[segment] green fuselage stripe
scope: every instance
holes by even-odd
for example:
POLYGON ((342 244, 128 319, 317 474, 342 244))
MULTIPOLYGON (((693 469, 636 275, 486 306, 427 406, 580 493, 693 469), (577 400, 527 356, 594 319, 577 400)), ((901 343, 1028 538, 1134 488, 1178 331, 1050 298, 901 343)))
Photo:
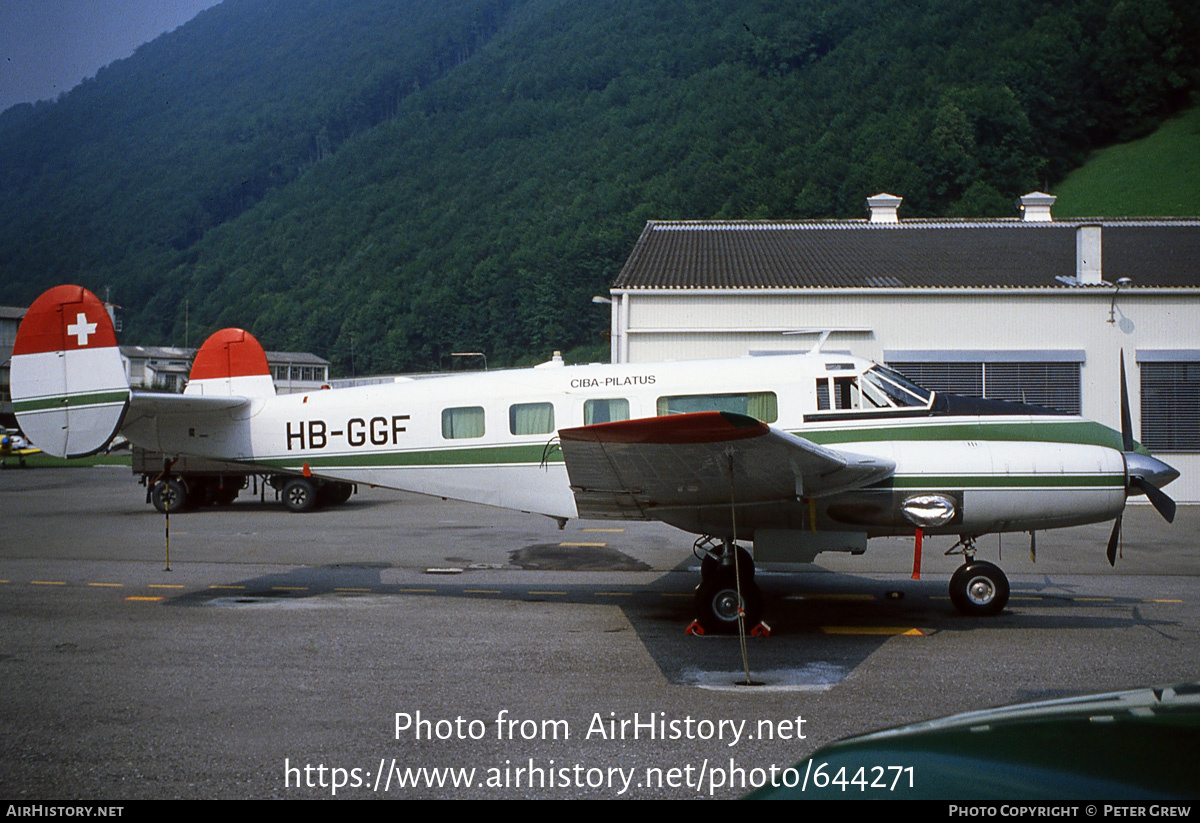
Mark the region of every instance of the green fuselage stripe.
POLYGON ((1123 488, 1125 483, 1124 474, 1086 475, 1060 475, 1048 473, 1044 474, 1026 474, 979 476, 908 475, 889 478, 870 488, 931 488, 954 489, 990 488, 1015 488, 1030 487, 1049 488, 1104 487, 1123 488))
POLYGON ((485 465, 560 463, 564 460, 558 447, 548 449, 540 444, 426 451, 398 452, 366 452, 325 456, 311 453, 298 453, 293 457, 275 457, 252 460, 259 464, 282 467, 293 467, 305 462, 312 468, 354 467, 359 468, 389 467, 485 465))
MULTIPOLYGON (((1076 419, 1067 421, 930 423, 908 426, 889 426, 873 428, 792 430, 793 434, 822 445, 862 442, 897 441, 928 441, 934 449, 940 441, 965 441, 1062 442, 1122 449, 1121 434, 1096 422, 1076 419)), ((265 456, 244 461, 266 466, 295 469, 306 463, 313 469, 419 467, 561 463, 564 459, 557 446, 538 443, 404 451, 358 451, 327 455, 309 450, 283 456, 265 456)), ((884 482, 899 487, 931 486, 954 488, 988 486, 1116 486, 1125 483, 1121 475, 1062 476, 1048 473, 1044 475, 1005 475, 985 477, 948 477, 918 476, 893 478, 884 482)))
POLYGON ((1095 421, 1080 420, 1054 421, 1045 420, 1033 422, 998 422, 929 423, 920 425, 867 428, 812 429, 791 430, 791 433, 821 445, 831 445, 852 442, 904 441, 964 441, 1059 442, 1108 447, 1121 452, 1123 443, 1120 433, 1095 421))
POLYGON ((13 402, 14 413, 100 405, 114 403, 121 403, 127 400, 129 396, 129 390, 114 391, 65 395, 18 401, 13 402))

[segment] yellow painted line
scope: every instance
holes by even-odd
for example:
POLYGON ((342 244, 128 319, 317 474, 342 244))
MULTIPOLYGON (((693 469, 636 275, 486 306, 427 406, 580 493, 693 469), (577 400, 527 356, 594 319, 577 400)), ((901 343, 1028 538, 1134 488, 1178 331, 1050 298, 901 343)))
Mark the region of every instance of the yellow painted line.
POLYGON ((464 589, 463 592, 466 593, 491 594, 499 594, 502 592, 499 590, 492 590, 470 589, 464 589))
POLYGON ((32 580, 29 584, 36 585, 56 585, 61 586, 66 585, 65 581, 54 581, 32 580))
POLYGON ((594 533, 598 532, 617 533, 622 533, 626 530, 623 528, 585 528, 580 530, 583 532, 590 532, 594 533))
POLYGON ((1113 602, 1116 598, 1106 597, 1076 597, 1071 599, 1078 602, 1113 602))
POLYGON ((1043 600, 1046 598, 1039 596, 1011 596, 1009 600, 1023 600, 1038 601, 1043 600))
POLYGON ((128 601, 151 602, 160 601, 164 599, 162 596, 131 596, 123 598, 128 601))
POLYGON ((598 596, 631 596, 632 592, 608 591, 600 591, 595 593, 598 596))
POLYGON ((824 594, 814 594, 792 595, 786 596, 784 600, 813 600, 836 601, 873 601, 877 598, 872 594, 850 593, 826 593, 824 594))
POLYGON ((124 583, 100 582, 90 582, 86 585, 93 587, 123 587, 124 583))
POLYGON ((362 587, 335 587, 333 591, 342 592, 369 592, 374 591, 370 588, 362 587))
POLYGON ((6 579, 2 579, 1 581, 0 579, 0 584, 6 584, 11 582, 10 580, 6 579))
POLYGON ((232 585, 214 584, 207 587, 210 589, 225 590, 223 589, 234 590, 244 590, 246 587, 242 585, 232 585))
POLYGON ((185 587, 181 584, 148 584, 148 588, 173 589, 182 589, 185 587))
POLYGON ((1165 603, 1180 603, 1184 602, 1180 599, 1149 599, 1142 602, 1165 603))
POLYGON ((397 590, 400 592, 407 593, 435 593, 437 590, 430 588, 402 588, 397 590))
POLYGON ((821 631, 826 634, 843 635, 899 636, 926 636, 925 632, 918 628, 869 626, 822 626, 821 631))
POLYGON ((273 586, 271 590, 282 591, 307 591, 309 587, 303 586, 273 586))
POLYGON ((541 591, 531 590, 527 592, 527 594, 536 595, 565 595, 568 593, 565 591, 541 591))
POLYGON ((603 547, 607 546, 607 542, 561 542, 559 545, 563 547, 603 547))
POLYGON ((667 597, 692 597, 695 595, 688 593, 670 593, 666 592, 661 595, 667 597))

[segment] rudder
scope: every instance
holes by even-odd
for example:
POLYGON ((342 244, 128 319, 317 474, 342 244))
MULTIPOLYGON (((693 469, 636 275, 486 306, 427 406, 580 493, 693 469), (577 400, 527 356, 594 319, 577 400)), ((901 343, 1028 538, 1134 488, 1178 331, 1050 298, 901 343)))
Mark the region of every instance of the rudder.
POLYGON ((10 369, 10 380, 15 415, 29 441, 47 453, 59 457, 82 457, 103 450, 118 431, 129 404, 130 390, 111 319, 103 303, 91 292, 81 286, 65 285, 50 289, 36 299, 23 318, 14 343, 10 369))

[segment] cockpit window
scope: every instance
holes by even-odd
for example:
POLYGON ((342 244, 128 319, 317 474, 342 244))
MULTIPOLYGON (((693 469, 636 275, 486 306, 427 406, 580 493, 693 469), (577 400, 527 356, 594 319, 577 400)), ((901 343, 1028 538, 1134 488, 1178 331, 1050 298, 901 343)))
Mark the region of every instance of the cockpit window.
POLYGON ((933 393, 918 386, 892 370, 876 365, 860 375, 817 379, 816 388, 818 410, 860 410, 866 411, 916 407, 927 408, 930 404, 933 393))
POLYGON ((933 393, 917 385, 893 370, 876 364, 863 375, 865 382, 872 384, 885 393, 892 401, 893 405, 910 407, 915 406, 928 407, 933 393))

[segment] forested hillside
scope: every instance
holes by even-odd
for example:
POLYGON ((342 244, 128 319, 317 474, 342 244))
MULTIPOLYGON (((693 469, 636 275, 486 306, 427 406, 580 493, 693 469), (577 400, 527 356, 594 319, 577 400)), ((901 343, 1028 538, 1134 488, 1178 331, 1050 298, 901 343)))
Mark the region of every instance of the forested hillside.
POLYGON ((14 107, 0 116, 0 304, 24 304, 54 282, 80 282, 123 306, 127 341, 182 344, 186 299, 193 343, 223 324, 250 327, 268 347, 308 349, 330 358, 341 373, 442 367, 453 349, 485 350, 493 364, 601 341, 609 317, 590 297, 604 293, 647 218, 860 217, 866 196, 884 190, 905 196, 902 215, 1014 215, 1014 197, 1056 183, 1095 147, 1144 134, 1187 104, 1200 76, 1200 10, 1188 0, 1034 0, 812 1, 536 0, 227 0, 52 103, 14 107))

